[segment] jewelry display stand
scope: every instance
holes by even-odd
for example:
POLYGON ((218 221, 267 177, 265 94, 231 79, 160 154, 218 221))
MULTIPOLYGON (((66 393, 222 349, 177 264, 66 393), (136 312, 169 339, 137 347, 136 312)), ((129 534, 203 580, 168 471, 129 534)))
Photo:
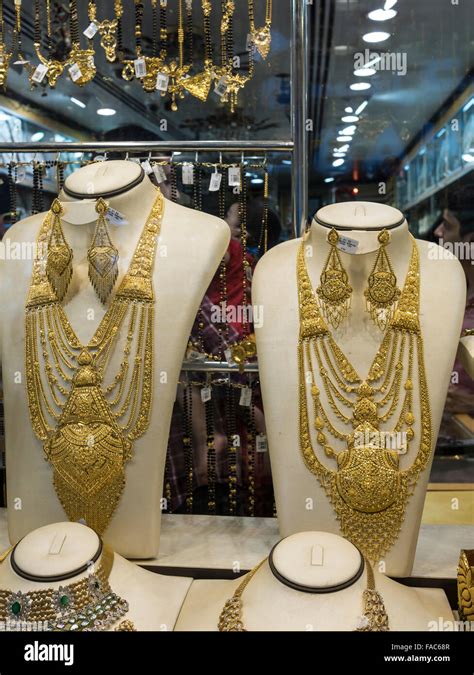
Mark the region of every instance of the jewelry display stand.
MULTIPOLYGON (((300 532, 280 541, 271 552, 271 565, 266 561, 247 585, 242 594, 242 620, 246 631, 354 631, 360 624, 360 618, 363 613, 363 593, 367 586, 367 569, 361 571, 361 554, 352 544, 338 536, 327 532, 300 532)), ((376 566, 374 572, 375 588, 383 599, 390 631, 429 631, 431 621, 437 624, 441 617, 452 621, 453 617, 445 593, 441 589, 413 588, 402 585, 379 573, 376 566)), ((178 618, 175 631, 216 631, 220 614, 226 601, 231 598, 242 581, 243 577, 232 581, 217 580, 193 581, 178 618)))
MULTIPOLYGON (((260 260, 255 271, 253 287, 253 302, 263 308, 265 320, 256 330, 262 389, 279 525, 282 536, 313 528, 339 533, 340 529, 333 508, 318 480, 305 466, 300 450, 298 407, 298 376, 297 347, 299 335, 299 313, 296 280, 296 260, 301 238, 276 246, 260 260)), ((316 214, 307 241, 314 255, 305 258, 313 289, 317 286, 328 252, 327 238, 330 226, 359 243, 355 253, 344 257, 344 265, 353 288, 351 309, 345 322, 333 333, 338 345, 360 372, 365 374, 381 342, 383 333, 374 326, 366 309, 363 293, 374 262, 374 253, 378 248, 377 236, 382 228, 390 228, 391 240, 388 248, 396 276, 401 286, 406 275, 411 248, 408 226, 401 213, 392 207, 368 202, 346 202, 325 207, 316 214)), ((459 339, 465 303, 466 283, 461 265, 454 256, 442 255, 435 261, 427 241, 417 241, 420 263, 420 320, 424 343, 425 365, 432 420, 432 446, 435 444, 459 339)), ((409 500, 399 538, 384 558, 386 574, 398 577, 409 576, 412 569, 422 512, 431 466, 430 460, 420 476, 413 494, 409 500)), ((400 458, 400 469, 409 467, 414 458, 409 454, 400 458)), ((418 402, 416 398, 413 413, 419 419, 418 402)), ((319 459, 328 466, 330 460, 318 453, 319 459)))

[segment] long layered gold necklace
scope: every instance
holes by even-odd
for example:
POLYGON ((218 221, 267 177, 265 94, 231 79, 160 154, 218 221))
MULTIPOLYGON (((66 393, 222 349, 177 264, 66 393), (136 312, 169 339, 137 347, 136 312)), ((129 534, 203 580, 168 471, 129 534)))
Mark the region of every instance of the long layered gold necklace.
POLYGON ((388 326, 365 380, 360 376, 334 340, 320 310, 306 267, 304 240, 300 246, 297 257, 297 277, 300 319, 300 332, 298 344, 300 449, 306 466, 318 479, 331 501, 343 535, 357 546, 372 561, 380 560, 391 547, 399 536, 408 501, 430 456, 432 436, 431 414, 424 366, 423 341, 419 319, 419 254, 414 238, 409 268, 397 308, 388 326), (336 469, 329 468, 321 461, 313 448, 308 409, 308 398, 312 399, 314 436, 328 459, 336 463, 336 469), (400 453, 407 453, 413 440, 418 444, 418 451, 410 466, 402 471, 399 467, 400 453), (420 420, 417 426, 413 410, 413 394, 416 383, 418 388, 420 420), (337 452, 331 447, 328 435, 346 444, 348 448, 337 452), (391 421, 395 423, 389 432, 381 428, 391 421), (326 404, 331 408, 337 421, 331 420, 326 404), (344 426, 354 428, 349 432, 344 431, 344 426), (307 382, 311 391, 307 396, 307 382), (315 365, 319 376, 316 380, 315 365))
POLYGON ((25 340, 28 404, 34 433, 42 442, 46 458, 53 466, 53 483, 59 499, 70 520, 85 519, 86 523, 100 534, 106 529, 120 499, 125 483, 125 464, 131 457, 132 443, 146 432, 150 421, 152 393, 154 304, 152 277, 157 238, 160 232, 163 209, 163 197, 158 193, 139 240, 130 265, 111 304, 91 340, 86 344, 81 343, 69 321, 47 276, 45 261, 41 254, 47 247, 50 238, 53 215, 50 210, 41 226, 37 241, 38 253, 33 265, 32 279, 26 305, 25 340), (111 355, 121 339, 123 357, 116 373, 111 376, 108 366, 111 355), (128 330, 123 330, 128 320, 128 330))

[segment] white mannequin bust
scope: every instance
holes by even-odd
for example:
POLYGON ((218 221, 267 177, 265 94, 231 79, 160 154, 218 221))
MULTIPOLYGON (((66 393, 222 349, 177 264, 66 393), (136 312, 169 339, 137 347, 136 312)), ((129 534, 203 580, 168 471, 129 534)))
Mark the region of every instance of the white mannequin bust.
MULTIPOLYGON (((149 558, 157 555, 161 520, 160 503, 170 421, 180 369, 191 327, 201 300, 227 248, 230 236, 229 227, 219 218, 181 206, 165 199, 163 219, 154 266, 153 280, 155 298, 153 401, 150 426, 147 432, 134 443, 132 459, 125 467, 126 485, 118 505, 103 539, 115 550, 129 558, 149 558)), ((44 524, 63 520, 65 515, 53 487, 52 468, 45 459, 41 444, 34 434, 29 417, 25 387, 24 323, 25 303, 31 276, 32 260, 0 260, 0 290, 3 300, 0 330, 0 356, 2 364, 5 401, 6 449, 9 535, 13 544, 32 530, 44 524)), ((72 280, 62 305, 80 340, 84 343, 92 336, 105 312, 88 278, 87 250, 96 224, 95 199, 98 195, 125 188, 125 192, 105 199, 110 206, 123 214, 126 224, 109 226, 110 236, 119 253, 119 275, 111 295, 115 292, 130 263, 133 252, 158 191, 146 176, 140 180, 141 167, 129 161, 111 161, 87 165, 67 178, 65 187, 93 201, 80 201, 61 192, 60 198, 65 211, 62 223, 65 236, 74 253, 72 280)), ((37 214, 12 226, 7 236, 15 242, 34 242, 45 214, 37 214)), ((118 367, 121 355, 119 350, 111 356, 111 368, 118 367)))
MULTIPOLYGON (((263 308, 265 320, 256 330, 260 375, 279 525, 282 536, 316 528, 335 533, 340 532, 333 508, 315 476, 305 466, 299 446, 297 345, 299 333, 299 319, 296 277, 296 257, 301 238, 278 245, 269 251, 258 264, 254 275, 252 301, 263 308)), ((412 246, 407 223, 399 211, 386 205, 366 202, 347 202, 324 207, 317 214, 317 218, 330 226, 343 229, 342 234, 360 242, 354 254, 341 254, 353 290, 352 305, 347 318, 339 328, 332 333, 337 343, 360 373, 365 374, 382 340, 382 332, 373 325, 365 306, 364 290, 379 246, 377 239, 379 228, 397 225, 390 230, 391 239, 387 248, 400 288, 405 281, 412 246)), ((443 250, 437 261, 433 259, 432 246, 423 241, 417 241, 420 258, 420 317, 424 343, 425 365, 431 407, 433 449, 436 440, 460 335, 465 305, 466 286, 464 273, 458 260, 443 250)), ((386 573, 392 576, 409 576, 412 569, 424 501, 432 461, 420 475, 414 494, 409 499, 399 539, 384 558, 386 573)), ((312 285, 316 290, 329 249, 327 238, 330 229, 313 220, 308 240, 314 253, 305 260, 312 285)), ((414 450, 399 459, 401 470, 411 465, 414 450)), ((413 414, 419 418, 418 399, 413 414)), ((319 454, 320 460, 327 463, 327 459, 319 454)), ((317 454, 321 450, 313 443, 317 454)))
MULTIPOLYGON (((0 566, 0 589, 24 593, 49 589, 57 589, 61 586, 70 585, 88 576, 90 567, 79 574, 73 573, 94 561, 99 562, 100 541, 96 533, 87 527, 78 523, 63 522, 44 526, 30 533, 18 543, 14 551, 16 572, 11 566, 11 553, 0 566), (62 576, 61 580, 31 581, 27 576, 44 577, 62 576)), ((145 631, 166 630, 173 630, 178 613, 191 582, 190 578, 164 576, 146 571, 115 553, 109 580, 112 591, 129 603, 129 612, 122 618, 133 621, 136 629, 145 631)))
MULTIPOLYGON (((268 559, 251 580, 242 594, 244 627, 249 631, 354 631, 363 611, 363 593, 367 585, 367 570, 361 566, 361 553, 351 544, 337 535, 325 532, 300 532, 280 541, 271 552, 271 566, 268 559), (306 588, 296 590, 295 585, 306 588), (346 586, 340 590, 332 590, 341 586, 346 586)), ((454 621, 445 593, 440 589, 411 588, 389 579, 374 568, 375 589, 381 594, 389 621, 389 630, 428 631, 432 622, 438 623, 439 619, 454 621)), ((200 630, 217 630, 218 619, 226 600, 230 598, 243 580, 239 579, 231 581, 193 581, 175 626, 177 631, 200 630)))

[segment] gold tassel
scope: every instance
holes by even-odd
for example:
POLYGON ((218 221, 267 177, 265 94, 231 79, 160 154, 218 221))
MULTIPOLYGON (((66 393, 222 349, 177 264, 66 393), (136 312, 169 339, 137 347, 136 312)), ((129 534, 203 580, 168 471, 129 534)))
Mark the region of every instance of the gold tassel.
POLYGON ((118 276, 118 260, 119 256, 118 251, 113 245, 110 238, 107 226, 105 215, 107 213, 108 205, 102 198, 98 198, 95 209, 98 214, 98 220, 92 241, 87 254, 89 265, 89 278, 101 302, 105 304, 118 276))
POLYGON ((66 294, 72 275, 72 266, 73 252, 70 246, 66 242, 62 228, 61 221, 61 217, 64 213, 63 208, 59 200, 55 199, 52 204, 51 209, 53 216, 53 223, 49 242, 46 269, 47 276, 56 293, 58 300, 61 301, 66 294))

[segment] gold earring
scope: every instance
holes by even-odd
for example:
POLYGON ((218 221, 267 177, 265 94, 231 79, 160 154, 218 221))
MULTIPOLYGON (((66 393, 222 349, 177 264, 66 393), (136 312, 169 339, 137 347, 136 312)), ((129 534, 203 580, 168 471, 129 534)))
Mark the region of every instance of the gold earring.
POLYGON ((96 203, 96 211, 98 215, 96 227, 91 244, 88 250, 87 257, 89 264, 89 278, 95 290, 97 295, 104 305, 114 285, 118 275, 118 261, 119 255, 110 238, 105 217, 108 209, 108 204, 100 197, 96 203))
POLYGON ((48 247, 46 267, 46 273, 49 280, 55 291, 59 301, 61 301, 65 295, 71 279, 72 273, 72 267, 73 251, 66 241, 61 224, 61 217, 64 212, 62 205, 58 199, 55 198, 51 206, 51 211, 53 215, 53 222, 48 247))
POLYGON ((352 287, 348 284, 348 277, 347 273, 343 267, 337 247, 339 236, 336 230, 332 227, 327 238, 330 245, 330 251, 323 270, 320 277, 320 285, 317 290, 322 311, 326 318, 334 328, 338 327, 349 311, 352 291, 352 287))
POLYGON ((397 286, 397 279, 385 248, 390 241, 390 234, 385 228, 378 234, 378 240, 380 245, 374 265, 368 279, 368 286, 364 293, 366 300, 367 311, 369 311, 372 319, 379 329, 384 330, 390 321, 393 315, 396 303, 401 293, 400 289, 397 286))

